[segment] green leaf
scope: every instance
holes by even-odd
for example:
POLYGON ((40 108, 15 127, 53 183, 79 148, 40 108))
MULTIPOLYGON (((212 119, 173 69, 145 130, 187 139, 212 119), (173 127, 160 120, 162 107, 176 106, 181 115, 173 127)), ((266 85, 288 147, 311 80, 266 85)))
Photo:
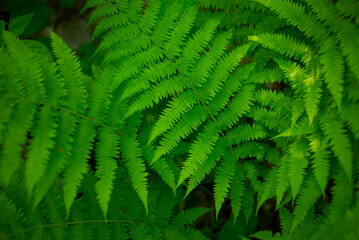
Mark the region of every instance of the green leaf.
POLYGON ((218 218, 218 214, 225 199, 227 197, 230 184, 234 176, 235 171, 236 167, 236 157, 228 153, 223 156, 223 161, 221 165, 217 169, 217 173, 215 177, 214 195, 215 201, 216 214, 216 218, 218 218))
POLYGON ((116 160, 118 153, 118 148, 119 140, 117 135, 111 130, 103 127, 100 131, 98 138, 99 140, 96 150, 97 166, 96 177, 100 179, 95 183, 95 191, 101 208, 105 217, 107 216, 108 205, 109 203, 113 187, 113 183, 115 176, 115 171, 117 167, 116 160))
POLYGON ((9 30, 18 36, 19 36, 24 32, 26 28, 30 23, 34 14, 34 12, 27 14, 16 17, 10 19, 9 28, 9 30))

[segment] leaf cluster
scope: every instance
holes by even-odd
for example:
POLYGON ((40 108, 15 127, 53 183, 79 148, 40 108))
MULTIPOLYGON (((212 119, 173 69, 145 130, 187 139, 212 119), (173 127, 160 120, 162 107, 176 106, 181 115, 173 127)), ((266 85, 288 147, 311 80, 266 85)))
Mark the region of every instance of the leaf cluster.
MULTIPOLYGON (((0 239, 7 239, 112 239, 208 239, 206 235, 193 227, 194 221, 211 210, 203 207, 186 208, 184 204, 204 181, 213 185, 213 218, 221 217, 221 208, 229 199, 232 216, 222 228, 239 239, 355 239, 359 237, 358 154, 359 124, 359 35, 357 2, 353 0, 268 0, 232 1, 192 0, 188 1, 88 0, 82 11, 92 11, 88 25, 95 24, 92 41, 99 43, 93 57, 97 59, 85 75, 76 53, 55 33, 51 31, 51 50, 36 40, 23 40, 19 38, 26 27, 21 25, 0 33, 0 213, 0 239), (281 231, 272 233, 269 229, 255 227, 258 217, 265 207, 272 204, 273 211, 279 211, 281 231)), ((23 16, 24 21, 30 22, 32 14, 23 16)), ((227 239, 222 232, 219 238, 227 239)))

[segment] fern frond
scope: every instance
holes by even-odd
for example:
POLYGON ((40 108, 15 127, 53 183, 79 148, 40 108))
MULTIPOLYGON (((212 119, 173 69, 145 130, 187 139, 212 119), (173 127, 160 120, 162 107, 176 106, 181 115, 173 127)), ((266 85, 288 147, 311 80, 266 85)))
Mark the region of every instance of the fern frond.
POLYGON ((87 107, 85 94, 86 94, 82 78, 82 74, 80 68, 80 64, 74 53, 67 45, 63 40, 54 33, 50 31, 51 39, 51 44, 58 64, 59 70, 64 79, 66 79, 66 83, 65 87, 67 91, 67 94, 65 100, 69 105, 67 107, 75 113, 84 113, 87 107))
MULTIPOLYGON (((244 162, 242 165, 245 175, 246 178, 250 180, 251 184, 251 185, 255 191, 259 192, 261 190, 262 186, 261 182, 258 179, 259 176, 258 171, 256 167, 253 163, 248 162, 244 162)), ((249 191, 254 191, 249 189, 251 188, 245 188, 249 191)))
POLYGON ((120 137, 120 147, 123 151, 123 156, 125 160, 125 165, 128 170, 130 177, 134 187, 140 198, 145 207, 147 213, 148 211, 147 198, 148 194, 147 185, 147 181, 146 177, 147 175, 145 166, 144 162, 142 158, 141 150, 139 141, 136 138, 136 130, 134 130, 138 128, 139 115, 137 115, 135 119, 133 119, 128 128, 131 133, 131 135, 124 137, 120 137))
POLYGON ((155 25, 157 23, 158 15, 160 11, 161 5, 161 1, 155 1, 157 0, 149 2, 145 13, 141 18, 139 22, 139 26, 142 31, 148 34, 149 33, 151 33, 151 30, 155 25))
POLYGON ((156 216, 155 218, 156 224, 157 224, 162 227, 164 227, 169 224, 170 218, 171 217, 173 213, 172 210, 176 202, 175 196, 172 194, 167 194, 163 196, 158 200, 158 208, 156 212, 156 216))
POLYGON ((32 195, 32 192, 35 185, 42 177, 45 171, 48 159, 50 155, 50 150, 55 144, 53 139, 56 135, 56 131, 57 125, 54 118, 55 112, 48 106, 43 106, 38 114, 36 121, 35 119, 36 124, 32 132, 32 139, 28 148, 29 152, 27 158, 25 175, 27 180, 27 184, 29 195, 32 195))
POLYGON ((336 45, 336 40, 332 37, 328 38, 320 49, 321 54, 319 58, 323 65, 323 69, 325 78, 324 79, 328 86, 328 88, 332 94, 337 105, 340 110, 341 106, 344 80, 343 78, 344 68, 344 60, 340 51, 336 45))
POLYGON ((140 239, 149 240, 153 240, 153 238, 149 233, 149 231, 146 225, 139 225, 141 224, 135 225, 133 224, 129 226, 129 228, 131 233, 131 237, 135 240, 140 239))
POLYGON ((282 54, 295 59, 296 60, 302 60, 303 62, 307 62, 310 55, 311 54, 311 50, 309 46, 303 43, 288 36, 279 34, 271 34, 263 33, 265 34, 260 34, 256 36, 248 36, 249 40, 261 43, 265 47, 272 49, 282 54))
POLYGON ((343 236, 344 230, 343 225, 337 223, 342 223, 344 217, 346 214, 345 212, 350 213, 349 207, 351 204, 353 198, 352 191, 352 182, 348 181, 348 178, 345 172, 341 168, 334 178, 336 183, 333 187, 333 197, 331 205, 329 205, 328 210, 326 216, 321 218, 319 222, 318 227, 314 232, 312 239, 319 239, 323 236, 329 239, 334 239, 339 238, 343 236), (335 229, 334 231, 329 229, 335 229))
POLYGON ((314 206, 316 200, 320 195, 320 189, 316 182, 314 178, 309 178, 311 179, 308 179, 305 185, 306 185, 301 192, 301 193, 296 202, 296 205, 294 209, 294 214, 293 221, 292 223, 290 232, 292 233, 297 226, 304 220, 310 208, 314 206))
MULTIPOLYGON (((169 185, 172 189, 174 192, 176 188, 175 178, 175 174, 173 168, 174 167, 170 165, 169 160, 162 158, 149 166, 152 168, 162 177, 163 181, 169 185)), ((148 163, 151 163, 152 159, 153 158, 148 158, 148 163)))
POLYGON ((229 187, 234 175, 236 167, 236 157, 228 153, 223 156, 223 161, 221 165, 217 168, 217 173, 215 178, 214 195, 215 200, 216 218, 218 217, 218 214, 223 203, 228 194, 229 187))
POLYGON ((325 36, 327 32, 324 26, 316 21, 315 16, 310 12, 308 13, 307 9, 303 4, 286 0, 269 0, 271 1, 263 0, 254 0, 254 1, 262 4, 268 7, 273 11, 279 15, 279 17, 284 18, 294 26, 298 27, 298 29, 304 32, 308 37, 312 37, 316 40, 321 40, 321 37, 325 36))
POLYGON ((93 33, 91 41, 92 40, 94 40, 96 38, 102 37, 102 34, 104 39, 107 35, 104 35, 109 29, 115 28, 114 29, 122 27, 127 25, 129 21, 129 16, 126 14, 114 14, 116 15, 111 15, 104 17, 102 17, 101 21, 100 19, 93 33))
POLYGON ((333 195, 333 199, 331 204, 329 208, 329 214, 328 219, 334 224, 340 222, 343 218, 345 214, 346 211, 350 205, 352 201, 353 195, 352 193, 353 189, 353 185, 352 181, 348 179, 347 174, 344 168, 344 171, 341 171, 334 177, 335 181, 335 185, 332 190, 333 195))
POLYGON ((273 138, 284 137, 302 136, 306 136, 306 135, 314 132, 314 126, 309 124, 309 120, 306 118, 305 118, 300 121, 299 121, 291 126, 291 127, 287 129, 275 137, 273 138))
POLYGON ((254 83, 263 83, 280 82, 283 78, 284 80, 284 75, 282 70, 278 68, 273 68, 275 69, 264 69, 260 71, 256 72, 251 75, 251 79, 253 82, 254 83))
POLYGON ((272 232, 270 231, 258 231, 260 232, 256 232, 256 233, 251 235, 251 237, 258 238, 256 239, 268 240, 272 240, 283 239, 279 237, 274 237, 272 232))
POLYGON ((250 84, 247 84, 243 85, 240 91, 229 105, 218 117, 218 125, 222 128, 230 126, 234 124, 238 119, 240 117, 244 114, 249 111, 251 106, 253 103, 253 97, 254 85, 250 84))
POLYGON ((189 153, 189 158, 184 162, 182 170, 180 175, 179 184, 185 179, 191 176, 198 168, 207 159, 209 154, 213 148, 213 144, 218 140, 219 136, 218 134, 220 129, 219 128, 223 128, 229 124, 229 126, 234 122, 246 111, 247 111, 251 103, 251 85, 247 88, 248 85, 245 85, 241 90, 241 94, 238 94, 236 99, 229 105, 227 110, 218 116, 219 120, 219 124, 218 125, 214 122, 209 123, 204 127, 204 131, 198 134, 198 138, 191 146, 189 153))
MULTIPOLYGON (((85 5, 81 11, 82 12, 90 8, 92 8, 96 7, 91 14, 91 16, 87 23, 86 28, 97 20, 101 18, 103 22, 105 18, 108 26, 110 22, 111 23, 110 19, 120 10, 121 11, 125 10, 128 3, 128 1, 123 1, 115 3, 110 1, 106 2, 106 1, 95 3, 96 2, 87 1, 85 5)), ((99 23, 96 28, 96 35, 94 32, 93 37, 93 38, 100 33, 99 28, 100 23, 99 23)), ((115 28, 115 25, 110 26, 115 28)), ((108 27, 109 28, 103 30, 108 30, 110 27, 108 27)))
POLYGON ((34 207, 36 207, 54 182, 57 176, 64 168, 67 163, 66 161, 71 153, 72 147, 73 139, 72 135, 74 134, 76 126, 75 121, 75 117, 69 113, 65 112, 61 112, 58 117, 59 117, 59 122, 57 128, 57 134, 55 138, 54 137, 55 147, 51 151, 48 163, 45 171, 41 179, 37 184, 34 191, 34 207))
POLYGON ((186 240, 189 238, 187 238, 180 233, 180 230, 177 229, 172 227, 173 228, 169 228, 165 229, 165 239, 172 240, 186 240))
POLYGON ((198 208, 194 208, 183 210, 185 211, 180 211, 179 214, 172 219, 172 223, 168 227, 164 229, 164 238, 167 239, 207 239, 200 231, 193 229, 195 228, 190 227, 190 224, 194 223, 196 220, 204 214, 210 211, 212 209, 209 209, 201 207, 196 207, 198 208))
MULTIPOLYGON (((148 92, 147 91, 142 94, 129 109, 129 111, 126 116, 126 117, 130 116, 134 112, 143 109, 147 107, 152 106, 153 102, 157 102, 170 94, 174 94, 174 91, 180 92, 184 89, 185 85, 177 82, 182 79, 170 78, 159 83, 148 92)), ((201 60, 194 68, 192 72, 189 76, 189 81, 194 82, 192 83, 202 84, 204 80, 208 77, 208 73, 213 66, 217 61, 219 57, 223 54, 223 51, 227 43, 227 39, 229 38, 229 33, 224 33, 219 36, 214 40, 212 48, 205 55, 201 60)))
POLYGON ((266 129, 265 129, 263 125, 255 124, 254 123, 251 127, 249 124, 243 124, 245 125, 240 125, 235 128, 230 130, 231 131, 227 131, 226 138, 229 144, 238 144, 244 142, 253 141, 265 138, 266 137, 268 133, 266 129))
POLYGON ((202 6, 207 8, 226 9, 234 9, 235 6, 238 6, 240 8, 246 8, 259 11, 264 9, 265 8, 261 5, 257 3, 253 2, 248 2, 236 1, 226 0, 219 2, 215 0, 201 0, 199 1, 202 6))
POLYGON ((88 0, 85 4, 81 10, 80 14, 81 13, 82 13, 87 10, 96 6, 104 4, 108 1, 106 0, 88 0))
POLYGON ((185 197, 189 196, 187 195, 200 184, 206 175, 210 173, 212 169, 216 166, 217 160, 218 162, 224 153, 225 147, 223 143, 217 142, 213 150, 208 157, 208 159, 202 164, 204 165, 199 166, 197 170, 189 179, 187 189, 185 196, 185 197))
POLYGON ((182 57, 178 64, 181 64, 186 63, 185 66, 187 67, 182 67, 181 66, 182 70, 188 70, 185 68, 192 66, 192 65, 199 56, 199 53, 203 51, 204 48, 207 44, 212 38, 215 30, 219 24, 219 20, 215 19, 208 21, 205 26, 195 33, 192 38, 188 41, 184 48, 182 52, 182 57))
POLYGON ((252 187, 248 187, 246 188, 245 188, 243 197, 242 199, 243 211, 245 218, 247 226, 248 225, 250 217, 251 217, 254 211, 254 207, 255 203, 254 194, 255 192, 253 188, 252 187))
POLYGON ((318 134, 313 134, 309 136, 310 146, 311 151, 313 152, 312 159, 313 163, 314 175, 321 190, 323 194, 327 185, 327 184, 329 173, 329 156, 330 154, 328 150, 328 145, 321 134, 317 133, 318 134))
POLYGON ((309 123, 312 124, 314 117, 317 113, 318 109, 318 105, 321 97, 321 79, 316 71, 313 71, 312 73, 305 78, 304 83, 306 89, 305 90, 304 99, 306 112, 307 112, 309 120, 309 123))
POLYGON ((204 240, 208 240, 208 239, 204 234, 197 230, 193 228, 187 228, 183 230, 183 232, 184 236, 188 239, 193 239, 204 240))
POLYGON ((25 46, 23 42, 19 40, 16 36, 11 33, 6 31, 7 32, 3 32, 4 41, 9 51, 10 57, 16 62, 15 66, 17 75, 17 77, 21 82, 24 87, 22 90, 27 98, 34 100, 43 100, 45 96, 45 91, 43 83, 44 80, 39 63, 35 56, 36 56, 31 50, 25 46), (32 74, 28 74, 29 71, 32 74))
POLYGON ((111 130, 102 128, 98 136, 99 140, 96 150, 97 166, 96 177, 100 179, 95 183, 95 191, 101 208, 106 218, 108 206, 113 186, 113 181, 115 177, 115 170, 117 166, 116 161, 117 156, 118 152, 118 144, 119 140, 117 135, 111 130))
POLYGON ((10 121, 11 115, 14 109, 14 104, 11 98, 4 98, 0 99, 0 109, 4 110, 3 111, 1 117, 2 115, 2 119, 0 121, 0 142, 2 142, 3 135, 5 131, 5 129, 9 121, 10 121))
POLYGON ((269 106, 271 109, 275 109, 277 112, 281 112, 285 117, 289 112, 290 114, 291 99, 283 94, 283 93, 276 91, 272 91, 261 89, 262 90, 256 92, 255 96, 255 100, 265 106, 269 106))
POLYGON ((182 82, 181 82, 179 77, 175 77, 171 78, 167 78, 163 80, 162 81, 146 91, 143 92, 137 99, 133 101, 127 112, 125 116, 126 118, 138 111, 144 110, 144 109, 153 107, 153 105, 159 103, 159 101, 165 98, 175 94, 176 91, 183 91, 185 86, 186 85, 182 82))
POLYGON ((357 199, 355 207, 352 208, 346 212, 344 219, 343 226, 343 231, 341 232, 344 232, 347 239, 351 239, 349 238, 355 239, 359 234, 358 229, 358 223, 355 221, 359 216, 358 200, 357 199))
MULTIPOLYGON (((234 51, 227 57, 226 57, 221 61, 212 78, 207 81, 208 85, 203 87, 204 95, 205 99, 211 100, 212 104, 216 104, 216 105, 207 107, 203 106, 196 105, 197 111, 201 111, 203 112, 199 118, 200 119, 206 118, 208 113, 208 109, 213 109, 214 113, 224 106, 221 106, 217 104, 222 102, 215 101, 221 96, 222 101, 227 101, 228 98, 233 90, 224 88, 212 99, 210 96, 215 94, 217 92, 216 88, 217 89, 226 76, 228 76, 228 71, 231 71, 238 62, 244 55, 248 49, 248 45, 234 51), (223 96, 219 95, 221 94, 226 94, 223 96)), ((193 108, 188 111, 188 109, 196 103, 200 101, 199 95, 194 95, 190 92, 186 92, 178 98, 177 97, 173 103, 171 103, 170 107, 163 111, 164 113, 155 124, 149 140, 149 142, 153 140, 156 136, 160 135, 170 128, 179 117, 185 113, 188 113, 183 116, 191 115, 193 111, 194 112, 193 108)), ((198 121, 190 120, 193 122, 193 126, 199 125, 198 121)), ((236 83, 239 84, 240 80, 236 83)), ((192 126, 189 127, 192 129, 192 126)), ((226 102, 222 103, 225 104, 226 102)))
POLYGON ((280 204, 287 189, 289 185, 289 179, 288 175, 289 169, 289 153, 283 156, 283 157, 280 161, 278 170, 277 174, 276 193, 276 206, 277 208, 280 204))
POLYGON ((177 146, 181 138, 185 138, 187 136, 192 132, 194 128, 198 127, 204 120, 206 116, 203 112, 203 108, 199 105, 193 108, 185 115, 181 119, 169 132, 165 133, 164 137, 160 140, 160 144, 157 148, 152 162, 154 162, 161 157, 168 153, 177 146))
POLYGON ((10 179, 13 174, 17 169, 20 164, 21 160, 21 153, 22 147, 26 141, 26 133, 29 131, 32 124, 36 109, 36 107, 33 103, 27 102, 19 102, 15 107, 13 112, 11 116, 12 122, 7 128, 3 135, 1 153, 0 172, 1 170, 1 183, 6 185, 9 183, 10 179))
POLYGON ((217 133, 217 126, 214 124, 212 124, 205 126, 205 127, 203 132, 199 133, 198 138, 191 146, 188 159, 184 162, 181 170, 177 186, 178 187, 184 180, 193 175, 193 174, 198 168, 200 166, 204 163, 213 149, 213 145, 215 144, 219 137, 217 133))
POLYGON ((237 168, 236 167, 233 180, 231 184, 230 196, 231 202, 231 208, 232 206, 234 225, 236 222, 236 220, 242 207, 242 200, 244 193, 245 186, 244 177, 244 172, 237 168))
POLYGON ((274 59, 279 66, 283 71, 285 75, 288 79, 289 80, 292 87, 298 94, 298 95, 302 93, 303 91, 303 86, 304 86, 303 82, 305 78, 305 69, 295 62, 291 61, 286 61, 280 58, 276 58, 274 59))
POLYGON ((88 171, 88 166, 87 161, 89 157, 90 151, 92 147, 92 142, 95 136, 95 126, 85 120, 80 120, 74 138, 74 144, 72 150, 70 154, 70 159, 64 171, 64 186, 63 186, 65 206, 66 206, 67 216, 69 216, 70 210, 77 193, 77 190, 80 185, 82 179, 84 174, 88 171))
POLYGON ((270 171, 266 177, 266 180, 264 186, 262 187, 262 191, 258 193, 258 198, 256 211, 258 214, 258 211, 261 206, 264 202, 270 198, 275 195, 276 185, 277 175, 277 171, 273 170, 271 171, 270 171))
MULTIPOLYGON (((161 158, 152 164, 151 163, 154 153, 154 146, 152 145, 146 145, 148 146, 144 147, 142 153, 144 158, 150 166, 150 168, 156 171, 161 177, 164 182, 169 185, 174 192, 176 187, 175 178, 175 171, 172 169, 175 167, 173 162, 170 156, 167 158, 161 158)), ((144 133, 140 138, 141 144, 145 145, 147 140, 149 131, 144 131, 144 133)))
POLYGON ((283 235, 290 232, 290 229, 292 225, 293 219, 293 217, 291 213, 285 208, 280 208, 279 211, 280 223, 283 234, 284 233, 283 235))
MULTIPOLYGON (((121 7, 121 3, 115 5, 118 9, 119 13, 106 15, 101 17, 93 35, 92 40, 108 31, 103 37, 98 49, 97 48, 96 53, 107 50, 119 43, 122 43, 126 40, 133 39, 139 32, 139 28, 129 23, 138 21, 138 20, 141 15, 141 11, 143 7, 143 2, 136 0, 134 1, 130 1, 127 6, 126 1, 121 7), (123 32, 122 36, 117 34, 118 33, 123 32)), ((142 46, 141 42, 137 41, 142 46)), ((110 3, 107 2, 105 5, 110 3)))
POLYGON ((280 132, 285 130, 289 128, 290 126, 290 122, 288 118, 285 118, 285 116, 281 116, 279 112, 272 110, 267 110, 267 108, 259 107, 254 106, 247 115, 250 117, 254 118, 254 120, 258 123, 265 125, 267 128, 272 129, 276 129, 280 132))
MULTIPOLYGON (((60 102, 60 98, 64 96, 63 84, 61 80, 57 79, 56 71, 56 67, 54 63, 50 62, 48 58, 41 58, 40 55, 36 55, 27 45, 15 38, 9 33, 5 33, 5 41, 11 40, 9 47, 10 54, 15 58, 19 58, 20 54, 32 59, 33 66, 29 68, 33 73, 30 78, 21 80, 23 81, 27 97, 26 101, 41 102, 46 101, 48 104, 38 108, 34 121, 34 126, 32 130, 32 137, 30 144, 27 148, 29 152, 26 164, 26 172, 28 187, 28 189, 30 196, 35 185, 41 178, 44 173, 48 159, 49 159, 50 149, 54 146, 54 142, 52 138, 56 135, 56 125, 55 118, 56 113, 53 108, 55 106, 60 102), (13 45, 17 45, 17 50, 13 49, 13 45), (35 86, 38 90, 31 89, 35 86), (39 67, 41 63, 43 67, 39 67), (31 96, 34 94, 38 96, 31 96)), ((22 67, 28 67, 24 65, 18 70, 13 71, 18 72, 20 79, 21 76, 22 67)), ((21 65, 23 59, 18 61, 21 65)), ((21 90, 16 94, 16 95, 20 94, 21 90)))
POLYGON ((289 175, 288 173, 289 181, 292 190, 293 198, 295 198, 299 192, 300 189, 304 178, 305 170, 308 164, 308 158, 307 160, 309 146, 308 142, 302 139, 297 141, 291 145, 290 151, 290 155, 288 160, 289 162, 289 175))
POLYGON ((84 177, 80 189, 79 187, 79 192, 83 194, 81 200, 85 207, 92 206, 93 210, 88 212, 88 219, 95 219, 100 220, 95 227, 91 226, 92 234, 92 238, 97 239, 109 239, 108 237, 110 234, 110 229, 108 225, 104 220, 106 220, 102 206, 96 202, 97 195, 95 190, 96 178, 92 172, 88 172, 84 177), (95 200, 95 204, 89 203, 95 200))
POLYGON ((357 24, 359 21, 359 20, 357 17, 359 16, 359 12, 357 7, 359 3, 354 0, 341 0, 340 2, 336 3, 335 7, 345 16, 349 16, 353 18, 357 24))
POLYGON ((296 97, 293 102, 292 105, 291 110, 292 108, 292 117, 291 121, 292 127, 303 113, 304 111, 304 106, 303 101, 300 97, 296 97))
POLYGON ((179 56, 182 45, 183 46, 186 35, 189 33, 192 27, 197 14, 196 8, 195 6, 191 6, 184 12, 182 16, 173 27, 173 29, 170 33, 168 39, 168 40, 164 47, 164 50, 169 58, 172 59, 175 57, 179 56))
POLYGON ((266 150, 268 150, 268 148, 263 144, 256 142, 245 142, 235 147, 233 152, 241 158, 243 159, 250 158, 256 158, 256 160, 261 161, 263 161, 265 158, 266 150))
POLYGON ((323 21, 326 25, 330 27, 340 40, 340 47, 347 59, 348 65, 358 78, 359 76, 359 68, 356 63, 359 59, 357 55, 352 52, 352 49, 358 49, 359 45, 359 30, 357 26, 343 17, 335 7, 330 1, 323 1, 319 2, 311 0, 308 0, 308 2, 319 19, 323 21))
POLYGON ((339 118, 337 114, 330 109, 325 112, 324 111, 321 120, 321 127, 325 135, 327 135, 329 140, 329 144, 333 151, 339 162, 343 168, 348 178, 351 179, 352 177, 352 173, 353 165, 352 167, 353 160, 353 156, 351 143, 347 134, 343 121, 339 118))
MULTIPOLYGON (((167 153, 177 145, 181 137, 188 136, 189 133, 206 119, 209 115, 208 109, 213 109, 215 112, 226 105, 228 100, 227 99, 231 96, 233 89, 229 88, 229 84, 228 86, 221 89, 221 90, 214 98, 210 103, 208 107, 201 105, 197 105, 189 110, 181 119, 170 132, 166 133, 160 142, 160 146, 157 150, 154 157, 154 161, 160 157, 167 153), (222 100, 220 103, 217 98, 222 100), (212 108, 212 104, 214 105, 212 108)), ((220 131, 224 123, 233 124, 232 122, 234 121, 246 111, 247 111, 251 103, 253 86, 249 84, 249 85, 244 86, 241 92, 231 104, 231 109, 224 112, 217 118, 218 123, 211 122, 210 125, 216 125, 216 131, 220 131), (225 122, 230 117, 232 118, 231 122, 225 122), (232 109, 235 109, 235 111, 231 112, 232 109)), ((214 127, 208 126, 208 129, 213 129, 214 127)))
POLYGON ((211 209, 200 207, 196 208, 194 208, 188 209, 179 213, 173 220, 172 223, 172 225, 177 226, 186 225, 192 223, 204 214, 210 211, 211 209))
POLYGON ((22 228, 18 225, 20 221, 21 223, 21 218, 23 217, 24 213, 19 209, 17 207, 11 199, 2 191, 0 193, 0 203, 1 211, 2 213, 0 217, 0 221, 2 228, 0 234, 5 240, 6 234, 5 229, 12 229, 16 231, 18 228, 22 228))
POLYGON ((359 105, 355 103, 352 103, 345 99, 343 101, 341 116, 349 125, 351 131, 354 135, 354 136, 357 140, 359 137, 359 126, 358 121, 355 120, 358 119, 359 107, 359 105))

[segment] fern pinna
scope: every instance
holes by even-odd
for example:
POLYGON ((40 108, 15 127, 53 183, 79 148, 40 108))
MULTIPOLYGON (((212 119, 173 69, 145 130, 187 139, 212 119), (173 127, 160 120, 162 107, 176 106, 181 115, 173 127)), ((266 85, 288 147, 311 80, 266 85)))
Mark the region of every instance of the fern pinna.
POLYGON ((140 1, 88 0, 82 12, 92 11, 88 24, 95 24, 92 41, 98 43, 90 73, 85 74, 75 53, 59 36, 51 31, 51 50, 36 40, 19 40, 19 32, 2 31, 0 38, 1 117, 0 122, 0 239, 202 239, 212 238, 265 239, 355 239, 359 237, 358 214, 358 153, 359 73, 358 62, 359 36, 357 2, 350 0, 328 1, 303 0, 292 1, 286 0, 214 1, 210 0, 140 1), (186 208, 185 203, 193 200, 193 192, 204 183, 213 186, 214 212, 205 216, 223 217, 222 205, 230 205, 232 213, 220 232, 205 234, 190 226, 198 217, 212 210, 202 207, 186 208), (279 213, 281 231, 274 234, 257 221, 268 208, 279 213))

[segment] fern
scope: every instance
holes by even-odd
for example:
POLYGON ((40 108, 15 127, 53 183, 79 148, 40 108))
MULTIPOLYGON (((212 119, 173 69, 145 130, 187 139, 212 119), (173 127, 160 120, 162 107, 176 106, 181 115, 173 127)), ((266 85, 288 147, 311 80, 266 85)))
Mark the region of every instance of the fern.
POLYGON ((357 65, 359 44, 358 12, 355 1, 271 0, 230 1, 194 0, 189 1, 133 0, 120 1, 104 0, 88 0, 81 12, 92 11, 87 26, 96 24, 91 40, 96 48, 89 67, 77 57, 75 52, 55 32, 50 32, 50 50, 38 41, 18 39, 35 13, 10 19, 10 31, 2 30, 0 34, 0 193, 0 239, 191 239, 226 239, 230 238, 287 239, 357 239, 358 197, 358 135, 359 69, 357 65), (271 232, 259 218, 269 213, 273 216, 278 209, 281 231, 271 232), (199 203, 198 196, 209 201, 199 203), (206 214, 209 222, 200 217, 206 214))

